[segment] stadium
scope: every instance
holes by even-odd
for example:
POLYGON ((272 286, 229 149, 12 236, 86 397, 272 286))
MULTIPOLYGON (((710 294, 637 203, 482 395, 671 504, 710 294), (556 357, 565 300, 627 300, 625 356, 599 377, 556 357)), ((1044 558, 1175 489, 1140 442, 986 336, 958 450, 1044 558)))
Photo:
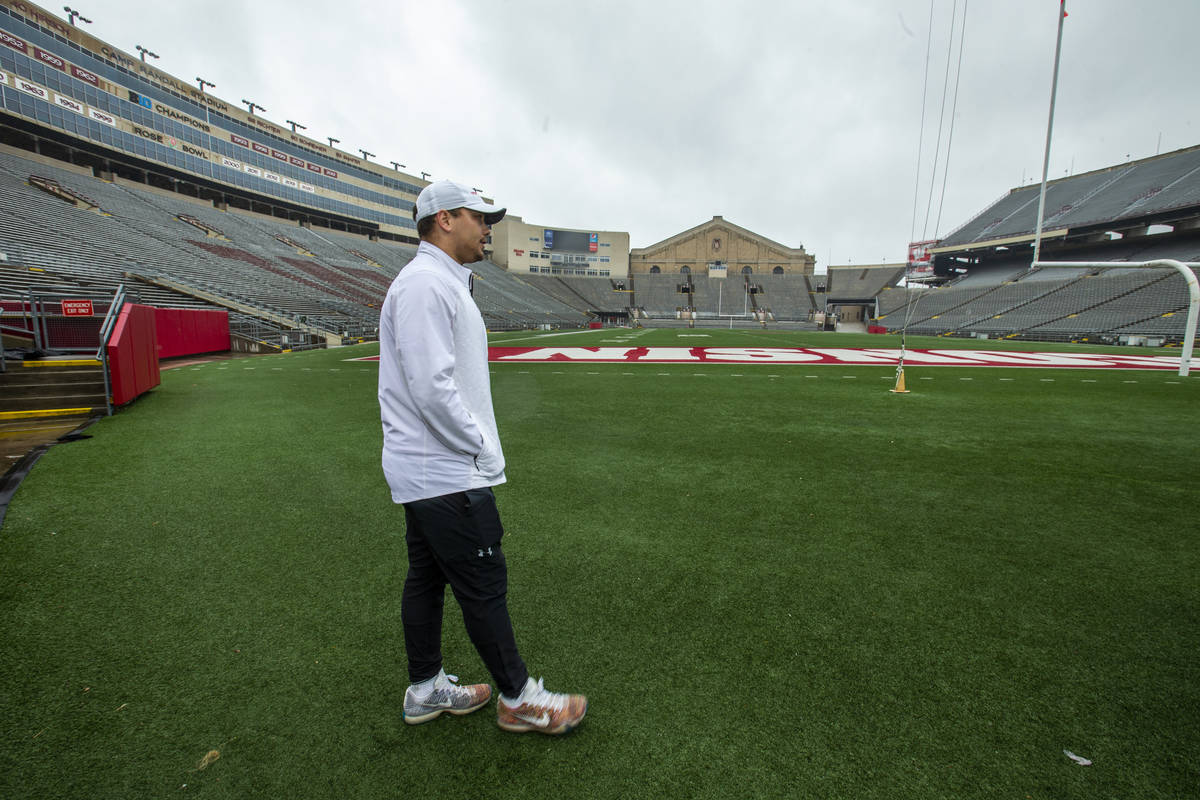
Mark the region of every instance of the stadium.
MULTIPOLYGON (((486 712, 407 730, 398 714, 405 679, 399 601, 404 574, 404 529, 379 474, 378 308, 419 243, 410 212, 427 176, 341 150, 207 92, 25 0, 0 0, 0 437, 7 459, 0 489, 0 682, 8 734, 0 750, 4 797, 275 796, 770 797, 1188 797, 1200 786, 1200 589, 1190 494, 1200 467, 1196 381, 1180 362, 1193 301, 1185 275, 1163 262, 1200 262, 1200 145, 1049 181, 1039 233, 1038 186, 1015 186, 943 237, 913 244, 908 263, 817 267, 813 253, 720 216, 636 248, 629 233, 509 215, 493 230, 487 259, 474 264, 474 298, 488 326, 497 417, 511 468, 502 490, 516 625, 533 670, 585 690, 593 704, 585 725, 558 742, 502 734, 486 712)), ((466 675, 483 674, 466 634, 450 619, 444 650, 466 675)))

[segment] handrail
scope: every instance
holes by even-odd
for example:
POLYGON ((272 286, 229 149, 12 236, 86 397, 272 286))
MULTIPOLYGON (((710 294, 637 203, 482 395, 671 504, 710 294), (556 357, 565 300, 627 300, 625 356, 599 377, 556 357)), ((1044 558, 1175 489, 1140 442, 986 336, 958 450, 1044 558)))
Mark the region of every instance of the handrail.
POLYGON ((1200 284, 1192 268, 1200 268, 1200 263, 1192 262, 1183 262, 1172 259, 1157 259, 1143 262, 1067 262, 1035 261, 1030 268, 1047 267, 1103 268, 1124 267, 1163 267, 1175 269, 1183 276, 1189 290, 1189 307, 1178 375, 1183 378, 1188 376, 1193 350, 1198 317, 1200 317, 1200 284))
POLYGON ((96 357, 101 363, 104 380, 104 388, 107 413, 108 417, 113 414, 111 385, 107 355, 107 346, 121 310, 125 303, 126 294, 123 282, 117 288, 100 330, 100 343, 96 357))

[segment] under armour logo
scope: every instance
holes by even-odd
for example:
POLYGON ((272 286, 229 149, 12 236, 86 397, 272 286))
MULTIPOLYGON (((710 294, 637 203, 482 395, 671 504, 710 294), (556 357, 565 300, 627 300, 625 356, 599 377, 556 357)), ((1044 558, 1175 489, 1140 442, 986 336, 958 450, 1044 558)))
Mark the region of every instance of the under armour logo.
POLYGON ((493 556, 493 551, 490 546, 485 549, 478 549, 477 554, 479 558, 483 558, 485 555, 489 556, 493 556))

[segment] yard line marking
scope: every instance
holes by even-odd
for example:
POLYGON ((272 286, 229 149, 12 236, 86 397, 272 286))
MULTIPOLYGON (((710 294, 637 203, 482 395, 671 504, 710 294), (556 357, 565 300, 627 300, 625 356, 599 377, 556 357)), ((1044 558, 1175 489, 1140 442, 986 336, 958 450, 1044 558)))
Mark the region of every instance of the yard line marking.
POLYGON ((962 377, 964 378, 959 378, 960 381, 973 381, 973 377, 962 377))
POLYGON ((1135 384, 1138 382, 1135 380, 1124 380, 1123 383, 1128 384, 1135 384))
POLYGON ((931 377, 920 377, 920 380, 924 380, 931 381, 934 379, 931 377))
POLYGON ((1016 379, 1010 378, 999 378, 1000 381, 1004 381, 1011 382, 1015 380, 1016 379))
POLYGON ((805 378, 816 379, 820 376, 814 375, 806 375, 805 378))
POLYGON ((1081 379, 1081 382, 1088 383, 1097 383, 1097 379, 1081 379))
POLYGON ((781 377, 780 375, 776 375, 772 374, 774 375, 768 375, 769 378, 776 378, 781 377))
POLYGON ((1055 382, 1055 379, 1051 379, 1043 378, 1044 379, 1039 379, 1040 382, 1055 382))
POLYGON ((841 376, 844 379, 857 379, 857 376, 851 375, 845 375, 841 376))

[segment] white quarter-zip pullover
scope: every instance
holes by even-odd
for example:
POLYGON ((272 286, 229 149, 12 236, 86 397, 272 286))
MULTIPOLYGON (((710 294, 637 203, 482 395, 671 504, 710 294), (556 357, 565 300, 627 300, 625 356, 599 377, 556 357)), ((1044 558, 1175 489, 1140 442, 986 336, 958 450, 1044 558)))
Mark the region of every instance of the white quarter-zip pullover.
POLYGON ((392 282, 381 311, 378 396, 383 430, 382 466, 394 502, 402 503, 505 483, 504 461, 492 405, 485 324, 469 290, 471 272, 436 246, 421 241, 416 256, 392 282))

